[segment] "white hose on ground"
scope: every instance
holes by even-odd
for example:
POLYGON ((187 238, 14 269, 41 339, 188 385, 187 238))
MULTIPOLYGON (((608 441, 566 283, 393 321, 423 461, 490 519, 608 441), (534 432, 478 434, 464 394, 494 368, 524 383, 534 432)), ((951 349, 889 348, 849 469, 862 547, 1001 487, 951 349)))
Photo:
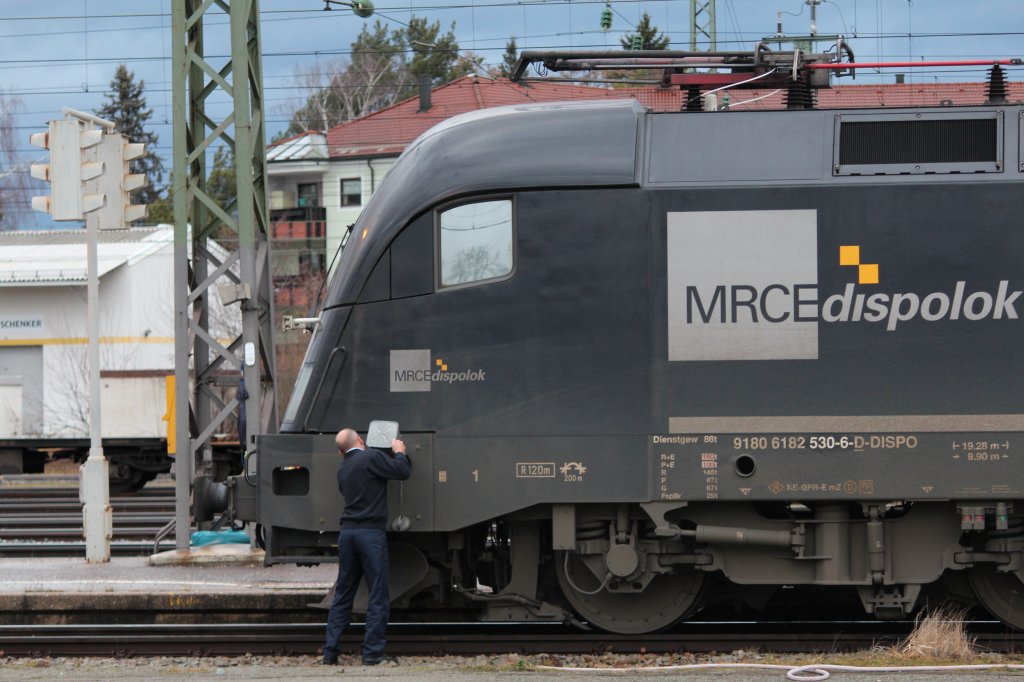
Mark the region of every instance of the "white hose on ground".
POLYGON ((1024 670, 1024 664, 976 664, 921 666, 856 666, 829 664, 786 665, 743 663, 707 663, 680 665, 632 667, 626 668, 592 668, 547 666, 537 665, 535 669, 549 671, 622 674, 641 672, 662 672, 707 669, 752 669, 785 671, 787 679, 799 682, 819 682, 829 679, 833 672, 878 673, 974 671, 998 669, 1024 670))

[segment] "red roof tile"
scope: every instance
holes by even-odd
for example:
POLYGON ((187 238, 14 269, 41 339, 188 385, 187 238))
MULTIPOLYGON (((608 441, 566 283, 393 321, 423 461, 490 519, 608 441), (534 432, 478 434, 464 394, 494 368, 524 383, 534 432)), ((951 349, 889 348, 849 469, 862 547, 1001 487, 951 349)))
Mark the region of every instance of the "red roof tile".
MULTIPOLYGON (((467 76, 432 90, 432 106, 428 111, 420 113, 418 96, 330 129, 327 138, 330 158, 396 155, 421 134, 434 125, 455 115, 484 108, 538 102, 635 98, 643 105, 657 111, 679 111, 684 103, 684 91, 654 87, 634 88, 611 88, 550 82, 532 82, 526 87, 501 79, 489 79, 467 76)), ((987 85, 983 81, 962 83, 843 85, 817 91, 817 106, 822 109, 983 104, 986 98, 987 85)), ((781 109, 785 107, 785 92, 777 90, 732 90, 728 91, 729 107, 748 109, 781 109)), ((1007 86, 1007 100, 1013 103, 1024 103, 1024 83, 1009 82, 1007 86)), ((717 94, 721 105, 724 93, 717 94)))
POLYGON ((330 158, 398 154, 410 143, 431 127, 455 115, 486 108, 535 102, 544 102, 599 99, 616 99, 627 97, 622 90, 548 82, 535 82, 526 87, 501 79, 492 80, 473 76, 467 76, 433 89, 431 97, 432 106, 428 111, 419 113, 420 102, 417 96, 371 114, 335 127, 328 131, 328 145, 330 158))

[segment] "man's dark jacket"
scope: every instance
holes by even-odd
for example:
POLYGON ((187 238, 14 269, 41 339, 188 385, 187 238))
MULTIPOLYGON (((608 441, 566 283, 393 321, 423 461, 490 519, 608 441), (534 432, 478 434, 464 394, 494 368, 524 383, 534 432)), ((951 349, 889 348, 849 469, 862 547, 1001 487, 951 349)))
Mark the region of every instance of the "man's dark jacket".
POLYGON ((387 514, 387 480, 407 480, 411 472, 411 462, 405 454, 397 454, 392 457, 376 449, 371 448, 366 450, 354 449, 346 452, 337 474, 339 488, 344 498, 344 509, 340 520, 343 530, 360 529, 373 529, 386 530, 387 514))

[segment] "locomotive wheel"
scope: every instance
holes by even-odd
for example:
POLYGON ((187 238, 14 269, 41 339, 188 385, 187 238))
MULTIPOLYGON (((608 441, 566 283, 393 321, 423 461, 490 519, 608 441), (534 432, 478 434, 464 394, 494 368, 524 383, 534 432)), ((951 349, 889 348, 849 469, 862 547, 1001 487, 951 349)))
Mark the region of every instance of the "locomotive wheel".
POLYGON ((557 578, 562 592, 579 616, 591 624, 605 631, 622 634, 639 634, 659 631, 671 627, 696 609, 702 595, 706 576, 701 572, 680 567, 677 573, 656 575, 642 592, 613 593, 585 566, 577 554, 571 553, 558 552, 555 561, 557 578))
POLYGON ((1011 572, 1007 573, 999 572, 986 564, 970 569, 970 580, 979 601, 989 612, 1011 627, 1024 630, 1024 583, 1016 573, 1011 572))

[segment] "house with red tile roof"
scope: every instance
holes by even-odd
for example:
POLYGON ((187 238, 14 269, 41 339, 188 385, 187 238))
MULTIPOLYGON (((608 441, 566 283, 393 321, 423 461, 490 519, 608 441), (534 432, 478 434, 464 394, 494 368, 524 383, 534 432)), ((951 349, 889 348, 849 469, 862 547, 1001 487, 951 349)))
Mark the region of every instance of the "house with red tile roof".
MULTIPOLYGON (((527 87, 501 79, 467 76, 363 117, 337 126, 326 132, 308 132, 280 141, 268 148, 268 165, 272 219, 276 220, 283 215, 292 223, 305 218, 326 224, 326 251, 329 260, 336 250, 347 225, 353 222, 402 151, 424 131, 453 116, 475 110, 507 105, 590 99, 612 99, 624 97, 623 91, 599 87, 548 82, 532 83, 527 87)), ((286 229, 295 233, 294 225, 286 229)))

